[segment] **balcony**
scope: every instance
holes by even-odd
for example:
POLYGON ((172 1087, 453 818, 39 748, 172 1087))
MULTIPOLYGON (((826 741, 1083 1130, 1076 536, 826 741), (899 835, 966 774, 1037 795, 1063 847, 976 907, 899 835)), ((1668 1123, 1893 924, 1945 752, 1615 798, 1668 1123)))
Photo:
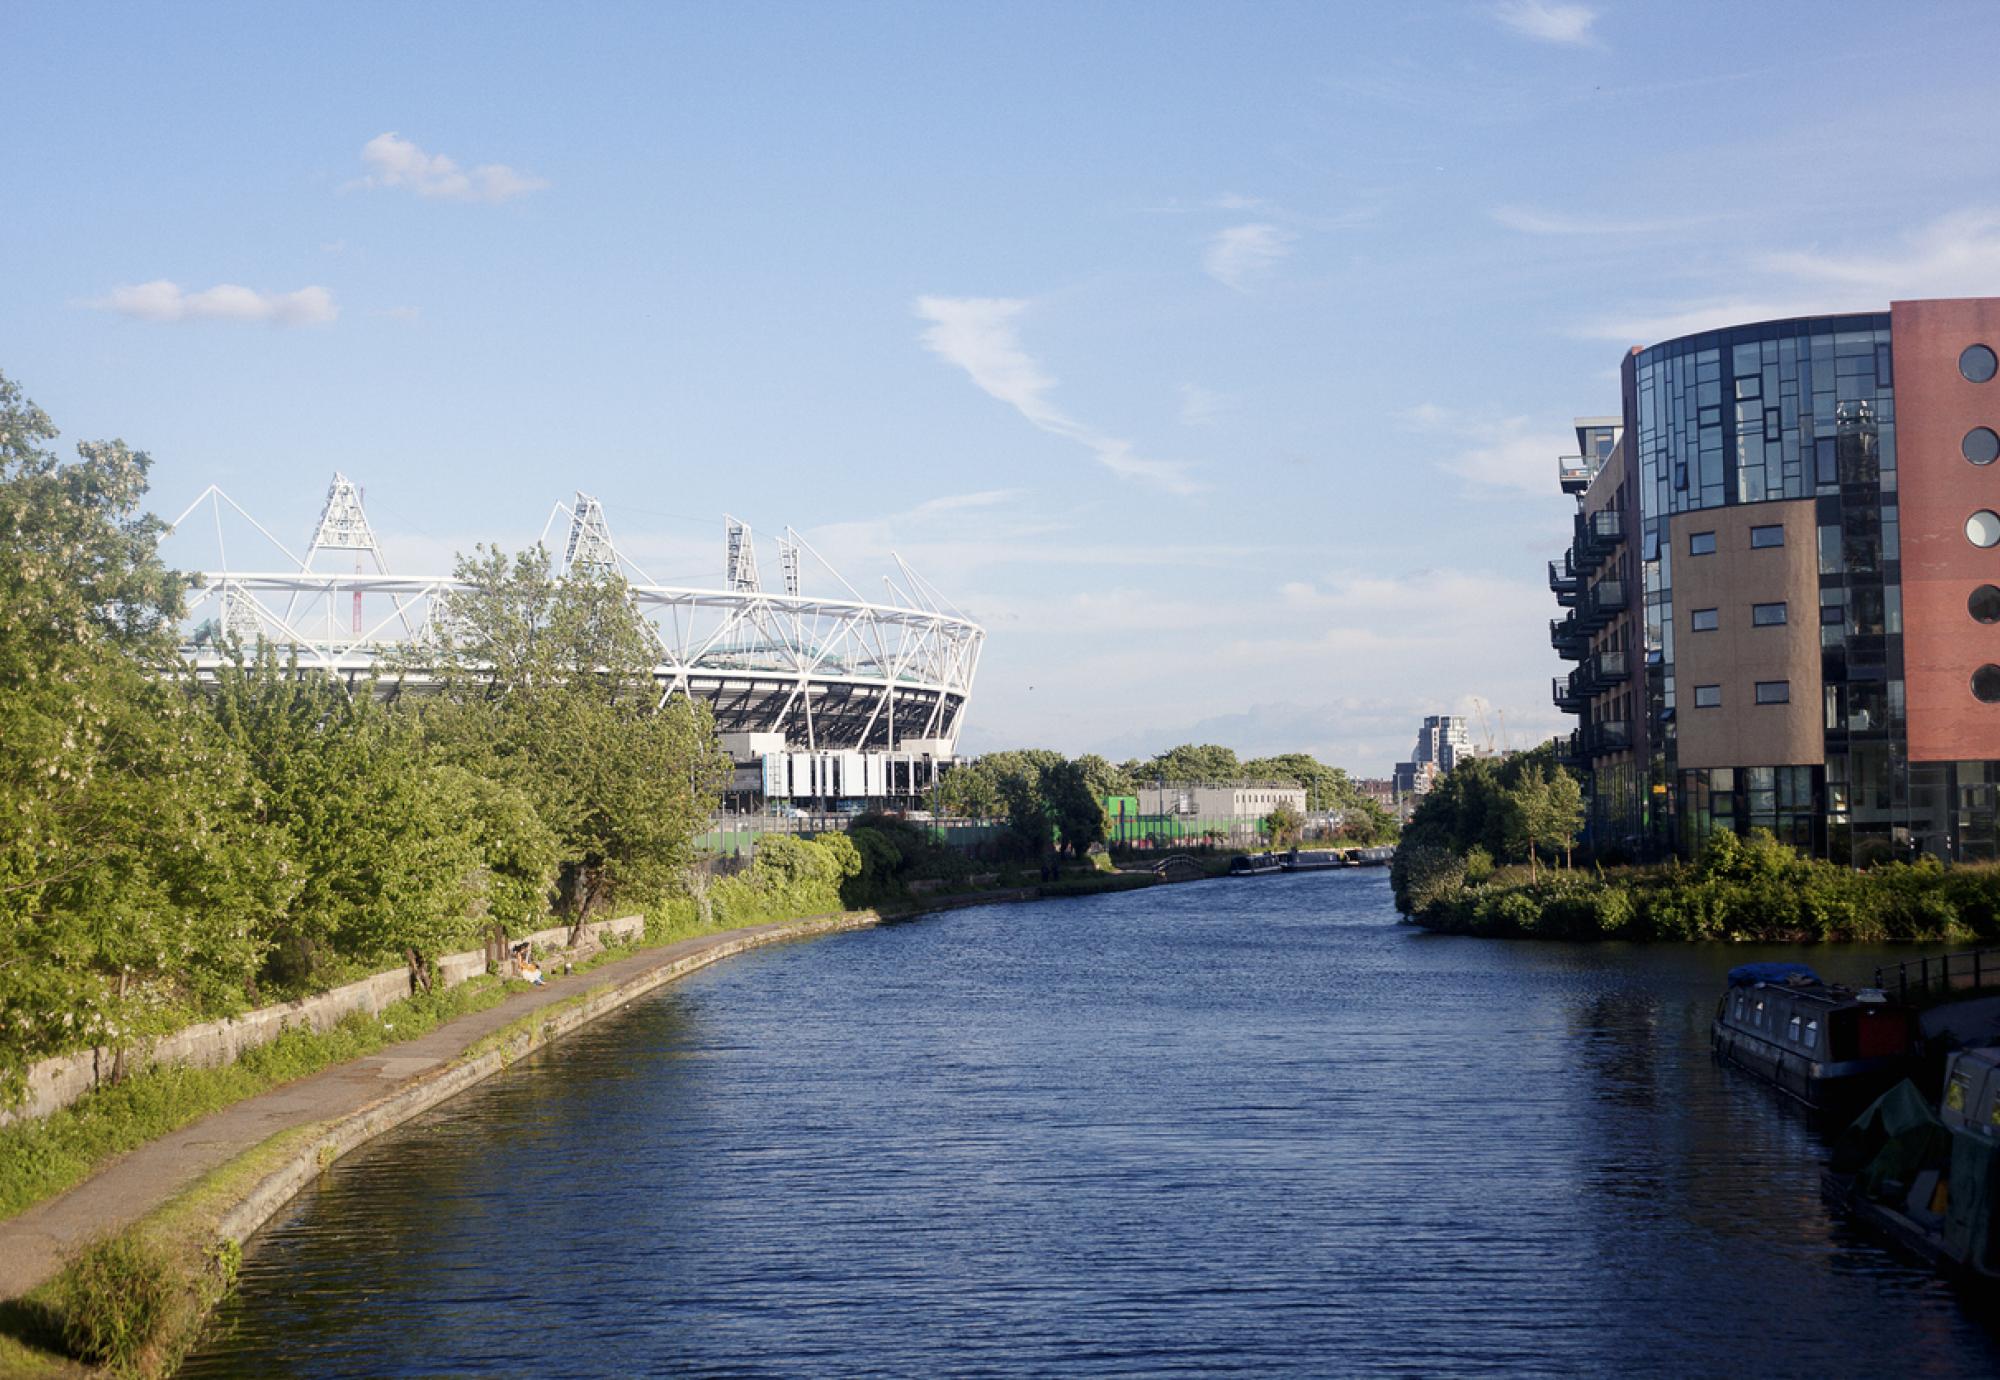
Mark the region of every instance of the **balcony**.
POLYGON ((1580 728, 1569 735, 1555 739, 1557 763, 1578 772, 1588 769, 1588 756, 1583 745, 1584 730, 1580 728))
POLYGON ((1579 514, 1575 520, 1575 538, 1572 549, 1575 569, 1584 576, 1594 571, 1625 541, 1623 514, 1620 510, 1603 510, 1589 515, 1579 514))
POLYGON ((1613 615, 1624 611, 1628 605, 1624 580, 1618 579, 1605 579, 1590 587, 1581 598, 1579 608, 1586 621, 1600 627, 1610 622, 1613 615))
POLYGON ((1565 607, 1573 607, 1582 593, 1583 577, 1576 572, 1570 553, 1566 552, 1560 562, 1552 560, 1548 563, 1549 588, 1556 596, 1559 604, 1565 607))
POLYGON ((1576 495, 1586 492, 1597 473, 1598 467, 1591 459, 1583 456, 1565 456, 1558 458, 1559 481, 1563 494, 1576 495))
POLYGON ((1588 654, 1589 629, 1580 625, 1574 612, 1560 619, 1550 620, 1551 645, 1563 660, 1580 661, 1588 654))
POLYGON ((1586 754, 1592 758, 1628 751, 1633 747, 1630 721, 1618 720, 1608 720, 1584 726, 1581 731, 1584 735, 1586 754))
POLYGON ((1588 663, 1598 690, 1626 682, 1630 678, 1626 650, 1599 651, 1588 663))
POLYGON ((1559 711, 1567 713, 1580 713, 1587 704, 1588 695, 1579 691, 1577 673, 1572 671, 1569 675, 1552 678, 1552 697, 1554 705, 1559 711))

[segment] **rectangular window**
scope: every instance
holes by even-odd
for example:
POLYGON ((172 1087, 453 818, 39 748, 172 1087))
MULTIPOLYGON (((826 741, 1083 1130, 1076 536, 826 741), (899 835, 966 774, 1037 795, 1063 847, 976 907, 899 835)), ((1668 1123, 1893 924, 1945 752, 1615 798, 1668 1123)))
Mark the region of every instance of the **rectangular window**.
POLYGON ((1694 703, 1696 708, 1712 708, 1721 706, 1721 690, 1719 685, 1699 685, 1694 688, 1694 703))
POLYGON ((1788 620, 1788 611, 1786 602, 1752 604, 1752 626, 1773 626, 1786 624, 1788 620))
POLYGON ((1712 554, 1716 551, 1715 533, 1711 531, 1690 533, 1689 554, 1695 556, 1712 554))
POLYGON ((1782 525, 1753 526, 1750 530, 1751 544, 1752 548, 1765 548, 1780 547, 1784 545, 1784 529, 1782 525))
POLYGON ((1718 610, 1714 608, 1696 609, 1691 611, 1691 629, 1696 632, 1717 630, 1719 623, 1718 610))
POLYGON ((1757 682, 1755 686, 1755 702, 1761 705, 1790 703, 1789 681, 1772 681, 1768 682, 1757 682))

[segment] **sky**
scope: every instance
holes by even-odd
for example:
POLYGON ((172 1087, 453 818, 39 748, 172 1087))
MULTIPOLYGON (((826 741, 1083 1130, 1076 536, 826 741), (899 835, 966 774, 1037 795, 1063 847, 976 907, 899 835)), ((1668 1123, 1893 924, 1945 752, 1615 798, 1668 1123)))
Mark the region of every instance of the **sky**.
MULTIPOLYGON (((1546 561, 1564 549, 1572 506, 1554 479, 1576 415, 1616 414, 1623 351, 1719 323, 2000 291, 2000 181, 1989 114, 2000 9, 1988 4, 1433 3, 86 5, 9 0, 0 14, 10 77, 0 85, 0 364, 73 440, 119 437, 153 456, 151 507, 171 520, 211 483, 293 545, 303 544, 335 469, 357 479, 393 570, 438 573, 473 543, 532 544, 557 500, 597 495, 623 552, 662 583, 720 584, 725 512, 750 523, 765 546, 788 525, 871 595, 898 554, 989 634, 960 749, 1043 746, 1120 758, 1208 740, 1252 754, 1301 749, 1368 776, 1407 756, 1423 714, 1467 713, 1475 742, 1525 747, 1569 726, 1551 706, 1546 561)), ((183 530, 166 555, 197 569, 213 551, 183 530)), ((807 592, 837 593, 832 575, 808 568, 807 592)))

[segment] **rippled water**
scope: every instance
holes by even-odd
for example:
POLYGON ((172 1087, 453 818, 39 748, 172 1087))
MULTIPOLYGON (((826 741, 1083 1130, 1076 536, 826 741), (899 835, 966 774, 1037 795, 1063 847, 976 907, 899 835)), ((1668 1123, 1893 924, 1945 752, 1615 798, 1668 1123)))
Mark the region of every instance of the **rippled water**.
MULTIPOLYGON (((1830 1219, 1817 1194, 1822 1143, 1792 1106, 1708 1059, 1706 1022, 1728 965, 1793 951, 1508 944, 1429 935, 1396 925, 1380 871, 1228 881, 964 912, 756 953, 710 969, 591 1027, 342 1162, 252 1244, 238 1293, 187 1376, 1077 1373, 1281 1372, 1970 1375, 2000 1372, 2000 1337, 1978 1306, 1830 1219)), ((1866 976, 1876 957, 1855 949, 1806 954, 1832 976, 1866 976)))

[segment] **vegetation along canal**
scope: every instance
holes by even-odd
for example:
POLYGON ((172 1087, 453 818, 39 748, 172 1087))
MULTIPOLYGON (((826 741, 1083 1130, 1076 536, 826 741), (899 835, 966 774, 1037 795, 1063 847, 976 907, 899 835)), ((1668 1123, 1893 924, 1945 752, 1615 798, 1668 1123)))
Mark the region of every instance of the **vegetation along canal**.
POLYGON ((1803 956, 1834 976, 1866 976, 1880 950, 1493 943, 1398 926, 1381 870, 1259 878, 967 911, 733 959, 587 1029, 338 1165, 250 1247, 241 1285, 188 1376, 725 1373, 1489 1372, 1495 1369, 1638 1374, 1982 1374, 2000 1370, 2000 1331, 1927 1269, 1905 1263, 1830 1218, 1818 1195, 1823 1144, 1799 1112, 1757 1082, 1711 1064, 1707 1028, 1726 968, 1751 958, 1803 956))

